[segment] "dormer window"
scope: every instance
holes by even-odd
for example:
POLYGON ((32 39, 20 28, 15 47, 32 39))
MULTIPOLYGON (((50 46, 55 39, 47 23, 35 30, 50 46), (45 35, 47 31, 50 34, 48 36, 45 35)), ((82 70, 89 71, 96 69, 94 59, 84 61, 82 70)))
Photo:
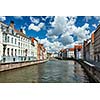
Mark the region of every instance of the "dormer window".
POLYGON ((9 29, 9 33, 12 33, 12 29, 9 29))

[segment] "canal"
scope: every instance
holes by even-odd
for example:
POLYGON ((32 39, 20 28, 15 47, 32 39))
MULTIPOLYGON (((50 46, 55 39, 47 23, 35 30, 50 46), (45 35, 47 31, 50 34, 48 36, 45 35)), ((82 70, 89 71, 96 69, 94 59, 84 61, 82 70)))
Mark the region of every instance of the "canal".
POLYGON ((94 82, 90 80, 92 79, 89 79, 81 65, 74 61, 67 61, 61 60, 57 60, 55 61, 49 61, 45 63, 31 66, 21 68, 17 69, 15 69, 3 72, 0 72, 0 83, 87 83, 94 82))

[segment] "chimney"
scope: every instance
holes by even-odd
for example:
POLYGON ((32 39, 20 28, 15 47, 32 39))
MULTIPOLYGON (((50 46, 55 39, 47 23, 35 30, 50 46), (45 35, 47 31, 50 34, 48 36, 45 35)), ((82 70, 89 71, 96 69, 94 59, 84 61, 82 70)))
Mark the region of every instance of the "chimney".
POLYGON ((20 31, 21 32, 23 33, 23 30, 21 28, 20 31))
POLYGON ((14 21, 12 21, 11 20, 10 25, 14 30, 14 21))

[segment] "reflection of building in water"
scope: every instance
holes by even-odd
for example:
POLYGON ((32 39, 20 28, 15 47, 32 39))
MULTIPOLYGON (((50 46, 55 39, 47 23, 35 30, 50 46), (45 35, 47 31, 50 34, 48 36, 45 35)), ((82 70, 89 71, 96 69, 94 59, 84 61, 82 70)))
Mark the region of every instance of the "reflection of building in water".
POLYGON ((75 75, 77 78, 77 80, 81 80, 81 82, 85 82, 83 81, 87 82, 87 81, 86 77, 87 79, 85 72, 84 74, 84 69, 80 66, 82 65, 80 65, 76 62, 74 63, 75 65, 74 69, 75 75))

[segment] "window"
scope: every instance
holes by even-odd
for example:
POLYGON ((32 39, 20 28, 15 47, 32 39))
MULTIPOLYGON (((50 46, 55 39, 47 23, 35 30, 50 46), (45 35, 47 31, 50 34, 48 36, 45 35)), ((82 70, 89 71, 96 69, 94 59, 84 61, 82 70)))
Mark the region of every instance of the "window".
POLYGON ((13 38, 11 38, 11 43, 13 43, 13 38))
POLYGON ((3 62, 7 61, 6 60, 6 58, 3 58, 3 62))
POLYGON ((20 50, 18 50, 18 54, 20 55, 20 50))
POLYGON ((5 34, 3 34, 3 42, 7 42, 7 35, 5 34))
POLYGON ((23 56, 24 54, 24 49, 23 51, 23 56))
POLYGON ((11 49, 7 48, 7 54, 9 57, 9 50, 11 49))
POLYGON ((9 37, 10 39, 9 35, 7 38, 7 42, 9 42, 9 37))
POLYGON ((30 62, 30 57, 28 59, 30 62))
POLYGON ((13 49, 11 49, 11 56, 13 56, 13 49))
POLYGON ((22 49, 21 51, 21 56, 22 54, 22 49))
POLYGON ((21 42, 21 46, 22 48, 22 44, 21 42))
POLYGON ((15 56, 17 56, 17 49, 15 49, 15 56))
POLYGON ((13 58, 13 61, 15 61, 15 58, 13 58))
POLYGON ((15 39, 15 45, 17 43, 17 39, 15 39))
POLYGON ((20 42, 18 42, 18 46, 20 47, 20 42))
POLYGON ((4 45, 3 50, 3 56, 5 56, 5 52, 6 48, 4 45))

